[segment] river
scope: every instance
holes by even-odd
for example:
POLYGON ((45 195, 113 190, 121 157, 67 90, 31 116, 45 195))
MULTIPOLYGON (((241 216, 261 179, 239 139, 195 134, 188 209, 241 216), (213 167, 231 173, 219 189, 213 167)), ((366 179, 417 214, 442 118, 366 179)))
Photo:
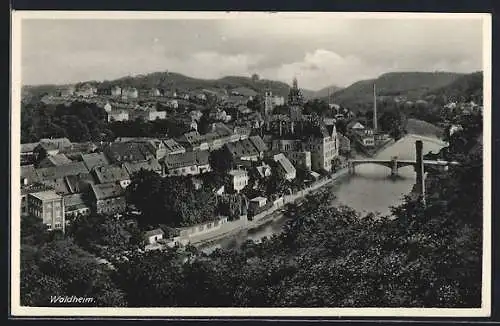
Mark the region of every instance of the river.
MULTIPOLYGON (((356 173, 340 180, 327 189, 333 191, 336 197, 332 204, 337 205, 346 205, 353 208, 363 215, 369 212, 379 213, 385 215, 391 215, 390 207, 400 204, 404 195, 410 192, 415 182, 415 172, 413 167, 404 167, 399 169, 399 176, 391 177, 389 168, 373 164, 364 164, 356 167, 356 173)), ((423 153, 437 152, 446 145, 439 139, 425 136, 408 135, 378 153, 374 158, 381 159, 389 159, 394 156, 404 160, 412 160, 416 159, 415 146, 415 141, 419 139, 423 141, 423 153)), ((248 239, 255 240, 281 232, 283 225, 287 222, 285 218, 278 218, 271 221, 254 229, 243 231, 234 236, 222 239, 202 249, 207 253, 217 248, 235 248, 248 239)))

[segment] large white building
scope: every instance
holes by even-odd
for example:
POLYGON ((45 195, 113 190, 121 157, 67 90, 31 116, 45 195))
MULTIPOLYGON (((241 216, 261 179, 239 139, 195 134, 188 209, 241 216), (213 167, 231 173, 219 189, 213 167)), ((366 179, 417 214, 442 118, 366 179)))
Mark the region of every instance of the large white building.
POLYGON ((243 189, 248 185, 249 178, 248 173, 244 170, 232 170, 227 173, 231 176, 232 186, 234 190, 234 191, 239 192, 243 189))
POLYGON ((52 190, 44 191, 28 194, 28 213, 42 219, 44 224, 51 230, 62 230, 64 233, 65 227, 65 213, 63 197, 57 194, 52 190))

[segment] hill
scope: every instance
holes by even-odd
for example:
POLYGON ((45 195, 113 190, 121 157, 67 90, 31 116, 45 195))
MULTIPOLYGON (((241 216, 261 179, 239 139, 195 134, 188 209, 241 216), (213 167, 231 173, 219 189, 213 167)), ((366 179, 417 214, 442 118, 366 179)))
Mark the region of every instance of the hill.
POLYGON ((476 102, 482 102, 483 90, 483 73, 484 72, 481 71, 461 76, 451 83, 443 87, 431 91, 427 94, 434 96, 443 98, 447 101, 465 101, 472 100, 476 102))
POLYGON ((332 95, 337 92, 341 90, 342 88, 338 86, 334 85, 330 85, 330 86, 325 87, 315 92, 314 93, 314 98, 323 98, 327 100, 329 94, 332 95))
POLYGON ((444 87, 452 83, 464 75, 464 74, 445 72, 394 72, 384 74, 376 79, 365 80, 359 81, 335 93, 335 102, 342 105, 359 109, 371 107, 373 100, 373 85, 375 82, 377 89, 377 93, 380 99, 389 98, 402 97, 407 100, 418 100, 433 91, 444 87))
MULTIPOLYGON (((122 87, 134 87, 140 89, 147 89, 155 87, 166 89, 176 89, 180 91, 201 90, 210 90, 216 92, 224 90, 246 89, 246 93, 256 92, 257 93, 263 93, 268 89, 274 94, 286 97, 288 95, 290 87, 287 83, 264 79, 259 79, 242 76, 228 76, 218 79, 202 79, 190 77, 178 73, 170 72, 156 72, 154 73, 132 76, 128 76, 112 80, 100 82, 96 81, 88 81, 75 84, 76 87, 80 84, 87 83, 99 88, 105 88, 114 85, 119 85, 122 87)), ((56 85, 38 85, 36 86, 23 86, 23 94, 34 96, 54 91, 60 86, 56 85)), ((303 89, 304 97, 308 99, 314 97, 315 92, 309 90, 303 89)))

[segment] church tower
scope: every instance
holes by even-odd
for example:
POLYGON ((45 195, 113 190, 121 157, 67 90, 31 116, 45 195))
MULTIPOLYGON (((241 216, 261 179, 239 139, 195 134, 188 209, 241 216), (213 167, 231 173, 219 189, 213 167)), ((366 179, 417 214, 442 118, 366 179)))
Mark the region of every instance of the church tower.
POLYGON ((266 91, 265 94, 264 110, 264 114, 266 117, 272 115, 273 111, 273 99, 272 92, 270 91, 266 91))
POLYGON ((288 97, 289 114, 292 121, 297 121, 302 119, 302 112, 304 101, 302 94, 298 86, 297 78, 294 78, 292 87, 290 90, 288 97))

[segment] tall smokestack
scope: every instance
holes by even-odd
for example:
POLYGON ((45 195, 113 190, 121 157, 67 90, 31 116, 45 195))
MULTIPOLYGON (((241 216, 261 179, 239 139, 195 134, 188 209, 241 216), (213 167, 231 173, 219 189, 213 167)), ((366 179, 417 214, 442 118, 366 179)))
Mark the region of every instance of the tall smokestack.
POLYGON ((373 116, 373 125, 374 133, 378 132, 377 131, 377 100, 376 89, 376 85, 374 82, 373 89, 373 94, 374 98, 373 111, 374 109, 373 116))

